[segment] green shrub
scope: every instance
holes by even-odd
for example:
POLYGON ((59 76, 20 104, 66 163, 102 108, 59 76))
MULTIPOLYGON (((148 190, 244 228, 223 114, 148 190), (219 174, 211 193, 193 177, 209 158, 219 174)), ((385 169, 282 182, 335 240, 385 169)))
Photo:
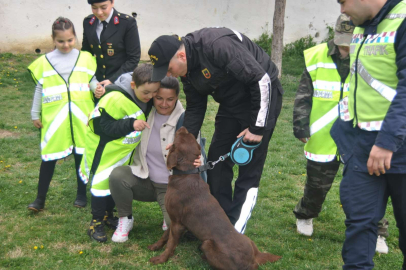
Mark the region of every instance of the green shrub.
POLYGON ((283 57, 289 57, 294 56, 303 57, 303 51, 316 45, 316 42, 313 41, 313 37, 309 36, 304 37, 286 45, 285 45, 283 53, 283 57))
POLYGON ((260 37, 257 39, 253 39, 253 43, 254 42, 259 46, 270 56, 271 56, 272 46, 272 41, 273 35, 267 31, 263 33, 262 33, 260 37))

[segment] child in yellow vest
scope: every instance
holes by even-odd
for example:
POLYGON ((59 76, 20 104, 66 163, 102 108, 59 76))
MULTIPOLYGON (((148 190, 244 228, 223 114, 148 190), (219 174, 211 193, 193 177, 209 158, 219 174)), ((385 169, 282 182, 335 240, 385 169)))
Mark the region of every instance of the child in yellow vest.
POLYGON ((96 97, 101 94, 102 87, 97 85, 97 81, 94 76, 96 69, 96 60, 90 53, 78 51, 74 47, 77 40, 73 23, 68 18, 58 17, 52 25, 52 39, 56 49, 42 56, 33 62, 28 68, 36 85, 34 99, 31 113, 34 126, 41 130, 41 154, 42 160, 39 177, 38 192, 36 200, 28 205, 28 209, 37 212, 44 209, 46 196, 54 171, 57 160, 64 158, 73 153, 74 155, 78 188, 74 207, 85 207, 87 203, 86 196, 86 186, 81 180, 77 172, 80 164, 84 148, 87 117, 94 107, 92 90, 96 97))
POLYGON ((118 219, 113 216, 114 201, 109 190, 109 177, 112 170, 119 166, 131 164, 135 148, 139 144, 142 130, 149 126, 146 121, 152 106, 152 99, 158 90, 161 82, 151 82, 152 70, 152 64, 142 64, 135 69, 132 76, 127 73, 122 75, 114 84, 106 87, 107 93, 102 97, 89 117, 88 130, 86 137, 86 145, 83 159, 80 168, 80 176, 85 183, 91 180, 92 208, 92 219, 88 233, 91 238, 99 242, 107 242, 107 236, 104 229, 104 224, 111 228, 116 230, 118 219))

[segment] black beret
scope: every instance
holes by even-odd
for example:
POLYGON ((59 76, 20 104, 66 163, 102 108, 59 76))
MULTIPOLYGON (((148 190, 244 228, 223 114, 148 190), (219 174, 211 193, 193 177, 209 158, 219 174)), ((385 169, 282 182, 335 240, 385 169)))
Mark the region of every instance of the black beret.
POLYGON ((88 4, 92 4, 104 2, 108 1, 112 1, 110 0, 88 0, 88 4))

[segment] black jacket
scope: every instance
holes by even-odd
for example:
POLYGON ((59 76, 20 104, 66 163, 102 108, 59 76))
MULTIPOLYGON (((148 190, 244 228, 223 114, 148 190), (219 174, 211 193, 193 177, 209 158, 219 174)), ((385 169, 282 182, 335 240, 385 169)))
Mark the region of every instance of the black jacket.
POLYGON ((97 66, 96 77, 99 82, 107 79, 114 83, 117 78, 123 73, 132 72, 137 66, 140 59, 140 52, 141 54, 139 35, 136 20, 131 16, 118 12, 115 9, 104 33, 100 43, 96 33, 96 28, 99 22, 99 20, 92 14, 85 18, 83 24, 83 31, 82 50, 87 51, 94 55, 97 61, 97 66))
POLYGON ((272 117, 270 107, 271 102, 270 97, 272 96, 269 90, 283 92, 281 85, 277 77, 278 69, 267 54, 247 37, 235 31, 225 28, 205 28, 187 35, 182 39, 185 44, 188 74, 182 78, 187 105, 184 124, 187 129, 196 136, 202 125, 207 105, 207 96, 212 95, 222 108, 226 110, 232 115, 248 116, 249 129, 252 134, 262 135, 265 128, 270 126, 268 119, 272 117))

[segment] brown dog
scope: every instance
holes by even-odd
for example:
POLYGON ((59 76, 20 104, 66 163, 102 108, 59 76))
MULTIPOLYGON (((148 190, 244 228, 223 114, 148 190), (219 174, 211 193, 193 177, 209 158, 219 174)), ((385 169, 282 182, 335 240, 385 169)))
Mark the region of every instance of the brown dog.
MULTIPOLYGON (((229 270, 238 269, 257 269, 258 265, 279 260, 282 257, 266 253, 261 253, 252 240, 236 231, 216 199, 210 194, 208 185, 200 178, 199 174, 170 175, 165 201, 166 208, 171 220, 170 228, 165 232, 159 241, 147 248, 153 251, 160 249, 167 243, 165 251, 159 256, 151 258, 150 262, 157 264, 164 263, 172 256, 182 234, 187 230, 191 231, 202 242, 201 249, 204 253, 203 258, 215 269, 225 269, 229 270)), ((167 169, 175 168, 181 171, 195 170, 193 163, 201 153, 200 146, 193 135, 189 133, 186 128, 182 127, 176 133, 175 139, 167 157, 167 169)))

